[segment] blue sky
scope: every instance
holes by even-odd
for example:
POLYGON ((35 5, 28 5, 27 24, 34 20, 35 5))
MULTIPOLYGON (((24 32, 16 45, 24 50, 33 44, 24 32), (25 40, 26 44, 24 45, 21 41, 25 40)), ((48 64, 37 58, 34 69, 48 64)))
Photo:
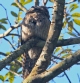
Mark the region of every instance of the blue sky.
MULTIPOLYGON (((11 2, 12 4, 13 0, 0 0, 0 4, 1 4, 7 9, 7 13, 10 21, 12 25, 14 25, 15 17, 12 16, 10 12, 13 10, 14 11, 17 13, 18 9, 12 6, 11 7, 11 2)), ((72 83, 79 83, 78 77, 77 76, 77 72, 80 76, 80 66, 75 65, 73 66, 69 69, 66 70, 66 72, 70 79, 72 83)), ((0 39, 0 51, 2 52, 6 52, 4 53, 11 51, 12 50, 13 51, 10 45, 5 41, 3 40, 5 39, 0 39)), ((62 82, 67 83, 69 83, 66 77, 65 76, 63 77, 58 77, 54 78, 54 81, 57 83, 64 83, 62 82)), ((1 10, 0 15, 0 19, 3 18, 7 17, 6 16, 5 11, 0 5, 0 12, 1 10)), ((17 76, 17 77, 14 82, 14 83, 18 83, 16 82, 21 83, 22 82, 22 78, 21 78, 17 76)), ((5 75, 7 71, 8 70, 2 69, 4 70, 0 71, 0 75, 5 75)), ((33 3, 28 4, 30 5, 26 5, 27 8, 29 9, 33 4, 33 3)), ((75 48, 74 46, 74 50, 80 49, 79 48, 80 46, 78 45, 77 44, 75 48)), ((4 26, 7 28, 7 29, 11 26, 9 24, 4 26)), ((65 35, 66 39, 67 38, 71 37, 69 35, 65 35)), ((4 32, 4 31, 0 29, 0 34, 4 32)), ((46 6, 50 6, 53 4, 50 3, 46 6)), ((78 26, 74 26, 77 27, 78 30, 80 27, 78 26)), ((25 14, 23 14, 22 16, 23 18, 25 14)), ((73 46, 68 47, 71 48, 73 48, 73 46)), ((54 83, 52 80, 50 83, 54 83)), ((7 37, 10 39, 11 39, 11 37, 7 37)), ((60 76, 63 74, 58 75, 60 76)), ((13 32, 15 32, 14 30, 13 32)), ((63 33, 65 33, 64 31, 63 33)), ((6 81, 5 83, 7 83, 6 81)), ((0 82, 1 83, 1 80, 0 82)))

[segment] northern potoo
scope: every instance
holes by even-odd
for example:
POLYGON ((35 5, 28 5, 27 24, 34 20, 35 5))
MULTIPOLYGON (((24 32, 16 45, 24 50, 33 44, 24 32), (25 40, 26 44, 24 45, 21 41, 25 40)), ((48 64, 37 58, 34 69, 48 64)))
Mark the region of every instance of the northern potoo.
MULTIPOLYGON (((46 7, 42 6, 37 6, 39 7, 34 7, 30 8, 30 9, 27 13, 23 20, 21 30, 22 28, 21 35, 21 44, 23 44, 28 41, 31 37, 38 37, 42 39, 46 40, 48 34, 50 23, 49 17, 49 13, 46 7)), ((23 53, 24 58, 23 61, 24 59, 23 64, 23 78, 25 79, 31 71, 35 64, 35 63, 37 60, 41 52, 41 48, 39 47, 35 47, 31 48, 28 52, 25 51, 24 55, 23 53)))

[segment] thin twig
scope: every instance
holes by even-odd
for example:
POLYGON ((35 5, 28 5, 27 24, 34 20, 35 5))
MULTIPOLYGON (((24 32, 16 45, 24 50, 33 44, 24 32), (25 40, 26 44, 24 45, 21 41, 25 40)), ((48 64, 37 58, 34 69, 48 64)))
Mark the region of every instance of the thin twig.
POLYGON ((77 28, 72 27, 74 31, 78 34, 79 37, 80 35, 80 33, 75 29, 77 28))
MULTIPOLYGON (((71 83, 71 81, 65 71, 63 72, 65 73, 60 76, 57 77, 63 77, 65 75, 69 82, 70 83, 71 83)), ((58 64, 58 63, 57 62, 57 64, 58 64)))
POLYGON ((19 74, 11 70, 6 67, 4 68, 10 71, 8 72, 10 72, 15 75, 21 77, 19 74))
MULTIPOLYGON (((19 64, 21 68, 22 64, 19 60, 14 60, 16 64, 17 62, 18 66, 19 64)), ((7 56, 7 54, 2 52, 0 52, 0 55, 7 56)))
POLYGON ((0 38, 2 38, 8 35, 9 33, 10 35, 10 32, 16 28, 19 28, 17 27, 21 26, 21 24, 18 24, 11 26, 7 31, 2 34, 0 34, 0 38))
POLYGON ((64 73, 69 82, 70 83, 71 83, 71 81, 65 71, 64 72, 64 73))
POLYGON ((15 51, 16 50, 10 41, 6 38, 4 38, 12 47, 15 51))
MULTIPOLYGON (((18 60, 14 60, 15 64, 16 63, 21 67, 22 67, 22 63, 18 60)), ((2 52, 0 52, 0 55, 7 56, 7 54, 2 52)))
POLYGON ((0 55, 7 56, 5 53, 1 52, 0 51, 0 55))
POLYGON ((27 10, 24 6, 22 6, 20 2, 19 4, 19 0, 15 0, 15 2, 19 8, 25 12, 26 14, 27 10))
POLYGON ((55 55, 51 56, 55 59, 61 60, 65 60, 64 59, 57 56, 53 56, 55 55))
POLYGON ((18 60, 14 60, 16 64, 17 63, 21 68, 22 66, 22 62, 18 60))
POLYGON ((2 4, 0 4, 4 9, 6 13, 6 17, 11 27, 11 24, 8 17, 7 10, 2 4))
POLYGON ((77 74, 79 82, 80 83, 80 78, 79 74, 77 74))
MULTIPOLYGON (((51 68, 43 72, 40 76, 40 77, 44 77, 41 79, 44 80, 48 81, 52 79, 58 75, 63 72, 67 69, 69 68, 79 61, 80 61, 80 50, 76 51, 76 52, 71 55, 73 56, 68 56, 66 59, 61 62, 60 62, 51 68), (46 79, 45 77, 46 75, 46 79)), ((38 75, 37 77, 39 78, 38 75)))
POLYGON ((70 1, 65 3, 65 4, 69 4, 74 2, 78 0, 72 0, 70 1))
POLYGON ((49 0, 43 0, 43 6, 47 6, 46 5, 48 1, 49 0))
POLYGON ((9 62, 11 62, 21 55, 22 54, 23 54, 25 49, 27 52, 30 48, 36 45, 37 42, 38 44, 38 40, 35 38, 36 39, 31 39, 23 45, 21 46, 16 50, 9 55, 5 57, 7 58, 2 59, 0 62, 0 70, 6 66, 7 65, 11 63, 9 62))
POLYGON ((80 62, 77 62, 76 65, 80 65, 80 62))
POLYGON ((20 35, 19 34, 11 33, 6 36, 8 36, 12 35, 20 37, 20 35))
POLYGON ((61 78, 62 76, 63 78, 64 74, 63 72, 62 75, 58 75, 57 77, 61 78))

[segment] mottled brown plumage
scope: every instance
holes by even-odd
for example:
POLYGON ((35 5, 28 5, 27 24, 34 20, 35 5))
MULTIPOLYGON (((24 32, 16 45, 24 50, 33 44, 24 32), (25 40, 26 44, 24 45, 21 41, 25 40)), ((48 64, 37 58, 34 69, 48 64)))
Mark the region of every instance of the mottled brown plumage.
MULTIPOLYGON (((47 9, 45 8, 47 7, 39 6, 38 7, 34 7, 30 8, 30 9, 27 13, 24 19, 23 20, 22 25, 21 40, 21 44, 23 44, 28 41, 31 37, 36 37, 46 40, 48 34, 50 23, 49 17, 49 13, 47 9)), ((26 77, 31 71, 35 64, 35 63, 37 60, 41 52, 41 48, 39 47, 35 47, 31 48, 28 52, 24 51, 26 52, 22 55, 24 55, 23 64, 23 76, 25 80, 26 77)))

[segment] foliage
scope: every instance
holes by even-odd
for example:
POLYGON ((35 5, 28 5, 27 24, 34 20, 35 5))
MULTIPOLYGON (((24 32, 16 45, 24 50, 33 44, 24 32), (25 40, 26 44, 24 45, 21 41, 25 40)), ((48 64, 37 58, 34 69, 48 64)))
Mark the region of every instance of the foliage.
MULTIPOLYGON (((59 38, 60 39, 69 38, 64 36, 66 35, 65 34, 68 35, 70 37, 78 37, 80 34, 78 34, 77 27, 73 26, 76 25, 78 25, 80 28, 80 12, 77 11, 78 8, 78 11, 80 7, 79 6, 80 4, 78 3, 73 3, 71 4, 67 4, 65 8, 66 8, 66 10, 64 14, 65 14, 64 16, 63 25, 63 29, 61 34, 59 38), (66 33, 64 34, 63 33, 64 31, 66 33)), ((19 62, 23 61, 22 60, 22 58, 20 57, 14 61, 10 64, 9 65, 10 67, 8 71, 4 76, 2 75, 0 75, 0 79, 2 82, 9 81, 10 83, 14 83, 15 78, 16 74, 14 74, 17 73, 19 75, 21 75, 22 72, 18 70, 21 69, 21 65, 20 65, 21 63, 17 63, 19 62), (12 73, 14 72, 15 72, 16 73, 12 73), (17 62, 16 64, 16 60, 17 62), (14 71, 12 72, 10 71, 14 71)), ((64 59, 68 56, 72 55, 73 51, 72 47, 70 50, 69 46, 65 47, 61 47, 63 46, 59 47, 56 47, 54 53, 54 55, 64 59)), ((20 11, 11 10, 11 14, 14 19, 15 17, 15 23, 19 23, 21 22, 23 18, 22 16, 24 13, 17 5, 14 1, 13 3, 12 1, 11 6, 16 8, 20 11)), ((9 25, 8 21, 9 22, 8 18, 7 20, 7 15, 5 19, 5 16, 4 18, 0 18, 0 29, 3 30, 7 30, 6 24, 7 25, 9 25)), ((15 48, 19 47, 20 43, 20 41, 16 43, 15 40, 16 35, 14 35, 12 39, 12 40, 9 41, 13 44, 10 45, 15 47, 15 48)), ((31 3, 33 3, 33 0, 20 0, 20 4, 23 6, 26 6, 30 4, 31 3)), ((6 56, 10 54, 12 51, 4 53, 6 54, 6 56)), ((19 32, 21 31, 17 29, 15 32, 17 31, 17 34, 20 35, 19 32)), ((54 3, 54 0, 49 0, 49 2, 54 3)), ((19 40, 19 36, 17 37, 18 39, 16 40, 19 40)), ((55 62, 59 62, 58 60, 55 62)), ((80 0, 77 1, 80 2, 80 0)), ((12 36, 11 34, 10 36, 12 36)), ((54 64, 54 61, 53 62, 54 64)))

